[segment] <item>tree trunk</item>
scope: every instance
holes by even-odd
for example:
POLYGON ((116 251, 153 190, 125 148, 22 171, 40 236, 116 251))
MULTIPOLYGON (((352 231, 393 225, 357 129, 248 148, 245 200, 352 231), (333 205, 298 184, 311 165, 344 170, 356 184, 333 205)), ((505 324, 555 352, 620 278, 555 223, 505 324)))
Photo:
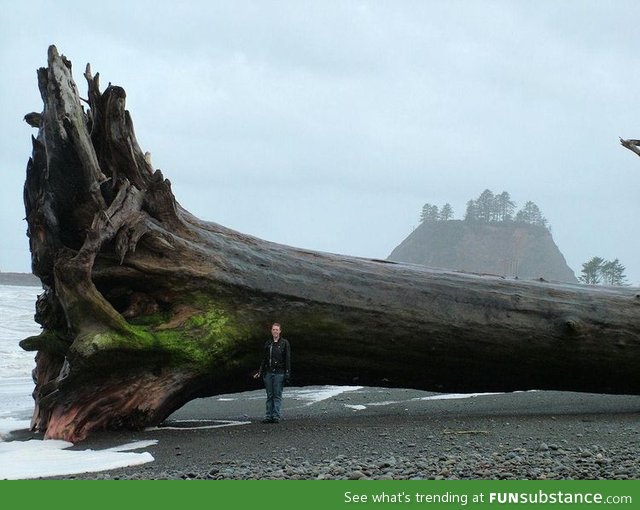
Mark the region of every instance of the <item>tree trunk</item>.
POLYGON ((44 108, 42 114, 29 114, 26 121, 40 128, 28 165, 24 196, 34 274, 41 278, 45 291, 38 299, 36 319, 44 327, 41 335, 21 341, 22 348, 39 351, 36 357, 33 428, 45 432, 45 437, 78 441, 94 430, 154 426, 189 400, 198 397, 257 388, 250 375, 257 369, 271 322, 279 321, 292 344, 294 384, 354 384, 465 392, 547 389, 640 394, 640 294, 638 289, 593 287, 522 281, 434 270, 419 266, 315 252, 267 242, 194 217, 176 203, 169 181, 150 165, 137 144, 122 88, 109 85, 103 93, 87 65, 89 111, 84 111, 72 76, 70 61, 50 47, 47 68, 37 71, 44 108))

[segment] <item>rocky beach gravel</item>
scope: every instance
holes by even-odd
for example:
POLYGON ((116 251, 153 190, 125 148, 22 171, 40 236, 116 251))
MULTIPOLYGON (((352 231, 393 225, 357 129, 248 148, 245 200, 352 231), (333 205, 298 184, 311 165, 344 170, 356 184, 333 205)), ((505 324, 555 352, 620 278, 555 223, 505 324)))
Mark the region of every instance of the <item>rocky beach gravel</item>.
POLYGON ((318 401, 309 400, 310 390, 290 388, 285 395, 286 418, 279 424, 260 424, 263 399, 261 391, 196 400, 174 413, 163 427, 147 431, 99 433, 73 449, 99 449, 141 440, 156 439, 158 444, 144 449, 154 456, 155 462, 116 470, 59 477, 70 479, 199 479, 214 480, 237 479, 384 479, 388 480, 513 479, 640 479, 640 397, 541 391, 478 395, 473 397, 441 399, 440 395, 412 390, 376 388, 355 388, 318 401))

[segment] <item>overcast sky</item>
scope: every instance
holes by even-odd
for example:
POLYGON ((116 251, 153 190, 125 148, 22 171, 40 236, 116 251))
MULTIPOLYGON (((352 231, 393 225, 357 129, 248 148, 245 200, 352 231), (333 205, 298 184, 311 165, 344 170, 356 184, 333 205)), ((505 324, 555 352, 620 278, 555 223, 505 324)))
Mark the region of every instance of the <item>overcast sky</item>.
POLYGON ((123 86, 142 150, 152 152, 153 164, 171 180, 177 200, 195 215, 271 241, 329 252, 384 258, 418 225, 422 204, 452 204, 456 218, 462 218, 466 202, 487 188, 497 193, 507 190, 519 206, 534 200, 551 225, 554 240, 578 277, 583 262, 596 255, 609 259, 619 258, 632 284, 640 286, 640 158, 620 146, 617 138, 640 138, 640 38, 638 1, 325 1, 111 1, 107 2, 0 0, 0 167, 1 171, 0 266, 1 271, 30 271, 22 191, 33 129, 21 120, 26 112, 42 110, 35 69, 46 65, 47 46, 53 43, 72 61, 79 90, 86 91, 82 72, 89 61, 105 87, 110 82, 123 86))

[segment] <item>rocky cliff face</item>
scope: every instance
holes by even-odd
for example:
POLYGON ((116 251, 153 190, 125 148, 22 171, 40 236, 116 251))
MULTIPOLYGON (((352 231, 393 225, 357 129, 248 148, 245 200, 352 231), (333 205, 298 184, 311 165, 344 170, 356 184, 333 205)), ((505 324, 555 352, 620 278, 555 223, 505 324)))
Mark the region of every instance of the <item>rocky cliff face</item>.
POLYGON ((437 268, 468 272, 493 274, 526 279, 541 278, 552 281, 577 282, 575 275, 569 267, 547 228, 522 223, 504 222, 491 224, 479 223, 471 223, 459 220, 424 222, 389 254, 388 260, 415 263, 437 268))

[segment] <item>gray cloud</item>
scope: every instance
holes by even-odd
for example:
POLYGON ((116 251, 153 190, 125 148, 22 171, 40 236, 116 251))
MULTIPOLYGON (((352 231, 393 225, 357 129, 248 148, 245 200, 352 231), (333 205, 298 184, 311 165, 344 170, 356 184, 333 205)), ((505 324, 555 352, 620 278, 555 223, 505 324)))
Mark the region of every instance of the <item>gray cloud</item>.
POLYGON ((41 108, 34 71, 46 62, 46 46, 52 42, 73 61, 78 83, 87 60, 106 82, 124 85, 140 143, 172 181, 178 200, 196 215, 278 242, 356 255, 384 257, 415 227, 422 204, 451 202, 459 218, 466 202, 488 187, 497 193, 506 189, 519 204, 534 200, 552 224, 555 240, 575 272, 592 255, 621 259, 632 282, 640 284, 638 208, 640 160, 617 145, 617 137, 640 137, 639 111, 631 99, 639 83, 637 2, 617 2, 615 8, 598 1, 538 2, 476 2, 471 0, 418 2, 109 2, 98 7, 61 0, 53 12, 46 2, 4 2, 0 14, 5 30, 0 36, 3 77, 0 84, 0 164, 3 171, 0 269, 27 270, 29 262, 21 195, 31 130, 20 120, 26 112, 41 108))

